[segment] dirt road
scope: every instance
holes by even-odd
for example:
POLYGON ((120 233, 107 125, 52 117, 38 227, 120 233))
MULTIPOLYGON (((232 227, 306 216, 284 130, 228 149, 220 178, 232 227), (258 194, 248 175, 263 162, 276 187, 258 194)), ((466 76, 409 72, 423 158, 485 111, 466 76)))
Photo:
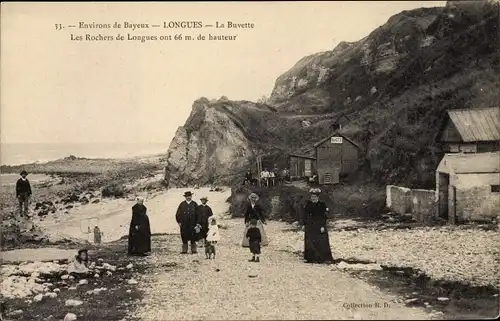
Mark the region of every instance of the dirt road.
POLYGON ((249 250, 240 246, 243 221, 239 219, 223 221, 219 220, 227 229, 221 229, 221 241, 218 248, 218 257, 215 262, 206 260, 202 248, 199 254, 189 255, 180 255, 180 239, 169 237, 155 238, 154 254, 147 259, 150 266, 150 274, 141 276, 140 285, 145 294, 141 307, 133 316, 143 320, 172 320, 261 319, 431 319, 431 315, 419 308, 409 308, 395 302, 396 298, 383 293, 360 279, 356 279, 328 265, 312 265, 303 263, 300 257, 287 251, 287 225, 277 222, 271 222, 265 227, 270 241, 269 246, 264 247, 260 263, 247 262, 250 257, 249 250))

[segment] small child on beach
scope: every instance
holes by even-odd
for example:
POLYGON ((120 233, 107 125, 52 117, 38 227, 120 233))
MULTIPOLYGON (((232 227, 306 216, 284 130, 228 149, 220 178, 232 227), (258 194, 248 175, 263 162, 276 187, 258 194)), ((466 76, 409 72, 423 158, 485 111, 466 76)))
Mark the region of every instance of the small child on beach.
POLYGON ((102 238, 103 233, 101 232, 100 228, 96 225, 94 228, 94 243, 97 244, 101 244, 102 238))
POLYGON ((216 251, 215 246, 220 239, 220 237, 217 222, 215 218, 212 218, 211 221, 206 238, 205 249, 206 258, 211 259, 213 254, 213 259, 215 259, 216 251))
POLYGON ((251 260, 249 261, 252 262, 260 262, 259 256, 260 256, 261 249, 261 245, 262 237, 259 229, 257 226, 257 220, 255 219, 251 219, 250 222, 250 227, 247 232, 246 237, 248 238, 249 242, 249 246, 250 250, 253 255, 251 260))
POLYGON ((76 256, 69 262, 68 267, 68 273, 76 278, 84 278, 92 274, 90 269, 89 268, 89 263, 88 252, 86 249, 83 249, 79 250, 76 256))

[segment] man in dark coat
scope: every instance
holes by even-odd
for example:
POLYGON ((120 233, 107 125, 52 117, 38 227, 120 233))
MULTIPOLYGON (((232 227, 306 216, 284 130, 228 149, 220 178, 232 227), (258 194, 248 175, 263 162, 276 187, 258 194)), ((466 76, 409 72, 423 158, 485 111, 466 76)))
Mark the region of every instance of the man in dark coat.
POLYGON ((32 194, 32 192, 29 180, 27 178, 28 173, 24 170, 20 173, 21 177, 17 182, 16 185, 16 196, 19 202, 19 211, 21 216, 27 216, 28 214, 29 199, 32 194))
POLYGON ((143 198, 138 198, 136 204, 132 208, 132 217, 129 230, 128 249, 128 255, 145 255, 151 251, 151 235, 150 224, 149 219, 147 215, 147 208, 143 204, 143 198))
POLYGON ((253 176, 251 170, 248 170, 246 174, 245 175, 244 185, 250 184, 250 186, 253 182, 253 176))
POLYGON ((191 250, 192 254, 197 253, 197 247, 196 243, 197 239, 197 226, 200 233, 201 227, 199 224, 200 220, 199 217, 198 204, 192 200, 192 193, 189 191, 184 193, 185 201, 181 202, 177 209, 176 216, 176 220, 179 225, 182 242, 182 249, 181 254, 186 254, 188 251, 188 243, 191 243, 191 250))
POLYGON ((208 233, 209 225, 209 218, 214 215, 213 214, 212 209, 207 204, 208 200, 207 197, 204 197, 200 198, 201 203, 198 208, 199 219, 199 223, 201 226, 201 230, 199 234, 198 235, 198 240, 200 240, 200 246, 203 246, 208 233))

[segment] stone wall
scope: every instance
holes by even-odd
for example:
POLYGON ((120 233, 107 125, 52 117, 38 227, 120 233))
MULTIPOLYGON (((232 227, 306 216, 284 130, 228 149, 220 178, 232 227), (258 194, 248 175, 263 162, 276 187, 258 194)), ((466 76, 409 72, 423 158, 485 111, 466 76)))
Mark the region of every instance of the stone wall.
POLYGON ((392 211, 401 214, 411 213, 413 218, 417 221, 425 223, 431 221, 436 212, 435 205, 436 207, 436 196, 434 190, 413 189, 391 185, 386 186, 386 207, 392 211))
POLYGON ((390 209, 391 211, 402 214, 411 213, 411 190, 408 188, 391 185, 386 186, 386 207, 390 209))
POLYGON ((419 222, 425 223, 430 222, 435 215, 436 211, 436 199, 434 190, 414 189, 411 192, 412 207, 411 211, 413 218, 419 222))

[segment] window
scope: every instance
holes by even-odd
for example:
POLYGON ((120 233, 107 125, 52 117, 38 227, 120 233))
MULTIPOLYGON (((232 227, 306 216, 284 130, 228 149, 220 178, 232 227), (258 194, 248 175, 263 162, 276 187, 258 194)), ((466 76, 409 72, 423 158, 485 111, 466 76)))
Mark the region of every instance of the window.
POLYGON ((500 185, 491 185, 491 192, 494 193, 500 193, 500 185))

